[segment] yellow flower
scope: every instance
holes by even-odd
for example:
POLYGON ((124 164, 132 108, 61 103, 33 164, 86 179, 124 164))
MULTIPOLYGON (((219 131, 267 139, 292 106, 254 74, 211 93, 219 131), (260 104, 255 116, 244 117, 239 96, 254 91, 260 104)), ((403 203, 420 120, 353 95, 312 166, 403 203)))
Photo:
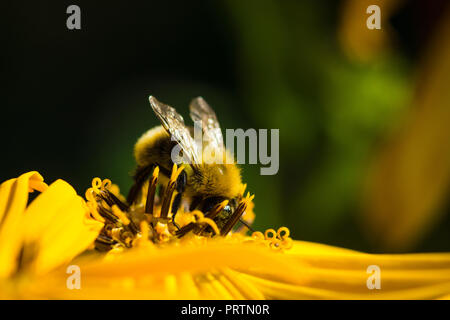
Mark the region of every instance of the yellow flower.
POLYGON ((76 194, 75 190, 65 181, 57 180, 49 186, 43 182, 42 176, 36 172, 28 172, 15 179, 3 182, 0 187, 0 298, 10 295, 18 294, 21 298, 17 284, 25 285, 35 277, 41 276, 58 267, 68 262, 85 250, 95 239, 103 224, 91 218, 89 210, 84 200, 76 194), (36 190, 42 192, 37 198, 28 205, 28 193, 36 190))
MULTIPOLYGON (((93 186, 87 192, 87 203, 77 196, 67 183, 58 180, 47 189, 38 173, 29 173, 2 184, 0 195, 0 244, 2 275, 0 295, 4 297, 65 299, 431 299, 448 298, 450 294, 450 253, 387 255, 367 254, 320 244, 291 240, 288 228, 270 229, 264 233, 254 232, 250 237, 238 232, 231 232, 224 236, 213 236, 218 231, 210 212, 205 215, 199 212, 180 212, 180 218, 176 217, 181 229, 191 225, 188 231, 180 234, 173 226, 170 214, 162 220, 164 197, 154 199, 143 192, 141 203, 131 207, 123 206, 118 189, 107 180, 94 179, 93 186), (67 284, 66 264, 78 265, 80 269, 80 289, 68 289, 67 284), (379 268, 380 287, 371 289, 369 283, 374 275, 366 272, 371 265, 379 268), (32 188, 44 192, 26 208, 27 192, 32 188), (98 234, 95 246, 108 252, 77 255, 92 245, 98 234), (149 198, 155 200, 151 215, 147 214, 146 202, 149 198), (22 254, 29 246, 34 249, 31 259, 24 259, 22 254), (28 274, 33 276, 24 278, 19 274, 28 274), (23 294, 14 297, 10 292, 23 294)), ((242 202, 250 205, 250 197, 244 197, 242 202)), ((152 195, 152 181, 146 187, 152 195)), ((172 196, 167 186, 165 195, 172 196)))

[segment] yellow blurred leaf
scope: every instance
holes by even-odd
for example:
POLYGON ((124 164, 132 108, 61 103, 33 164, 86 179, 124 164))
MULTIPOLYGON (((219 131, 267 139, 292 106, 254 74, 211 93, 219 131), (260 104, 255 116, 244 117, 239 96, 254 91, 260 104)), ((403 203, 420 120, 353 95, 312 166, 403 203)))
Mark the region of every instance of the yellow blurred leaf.
POLYGON ((417 87, 410 111, 400 129, 392 136, 376 158, 369 174, 364 205, 364 222, 373 240, 384 250, 408 250, 439 220, 439 207, 448 196, 450 176, 450 68, 450 10, 446 11, 436 29, 417 78, 417 87))
POLYGON ((342 48, 349 57, 357 60, 366 61, 373 59, 383 51, 388 45, 389 41, 393 34, 389 24, 388 19, 404 0, 384 0, 380 1, 366 0, 348 0, 343 3, 341 11, 340 24, 338 31, 338 38, 342 48), (372 15, 367 12, 367 8, 374 4, 379 6, 381 13, 381 29, 376 29, 372 30, 367 27, 366 21, 372 15))

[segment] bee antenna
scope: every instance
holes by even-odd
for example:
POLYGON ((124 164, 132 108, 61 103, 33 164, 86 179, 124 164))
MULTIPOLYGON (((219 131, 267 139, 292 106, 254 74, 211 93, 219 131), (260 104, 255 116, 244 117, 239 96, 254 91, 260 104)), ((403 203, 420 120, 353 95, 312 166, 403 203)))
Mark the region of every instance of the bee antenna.
POLYGON ((241 223, 248 228, 251 232, 255 232, 255 230, 246 222, 242 219, 239 219, 240 224, 241 223))

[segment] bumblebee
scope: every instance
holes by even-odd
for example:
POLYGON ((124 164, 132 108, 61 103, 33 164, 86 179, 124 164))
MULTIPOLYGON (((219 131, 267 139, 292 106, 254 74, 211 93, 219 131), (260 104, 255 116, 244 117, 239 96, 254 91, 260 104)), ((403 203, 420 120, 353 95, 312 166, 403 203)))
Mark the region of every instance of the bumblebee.
MULTIPOLYGON (((241 218, 247 205, 242 206, 242 202, 245 186, 242 182, 240 170, 234 161, 224 163, 211 161, 211 154, 205 154, 193 137, 194 128, 185 125, 183 117, 172 107, 160 102, 155 97, 150 96, 149 101, 152 108, 162 125, 151 129, 142 135, 138 140, 134 149, 134 154, 137 165, 133 178, 134 183, 128 194, 127 201, 129 205, 133 204, 140 194, 144 184, 156 167, 162 182, 160 186, 169 180, 174 163, 172 156, 172 151, 176 146, 181 150, 183 170, 176 179, 175 194, 171 207, 172 221, 177 228, 180 236, 190 230, 181 230, 175 222, 175 215, 182 204, 187 211, 200 210, 214 220, 223 235, 227 234, 239 220, 250 228, 241 218)), ((201 142, 221 155, 227 155, 220 126, 215 113, 202 97, 197 97, 191 101, 189 108, 191 117, 194 122, 200 123, 203 137, 201 142)))

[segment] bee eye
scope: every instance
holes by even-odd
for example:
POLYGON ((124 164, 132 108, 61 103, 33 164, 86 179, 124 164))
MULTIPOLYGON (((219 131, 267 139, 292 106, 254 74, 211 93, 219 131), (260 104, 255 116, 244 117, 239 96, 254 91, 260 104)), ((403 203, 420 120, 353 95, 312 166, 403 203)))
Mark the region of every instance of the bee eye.
POLYGON ((228 205, 227 205, 223 208, 223 212, 224 211, 229 214, 231 214, 231 207, 228 205))

